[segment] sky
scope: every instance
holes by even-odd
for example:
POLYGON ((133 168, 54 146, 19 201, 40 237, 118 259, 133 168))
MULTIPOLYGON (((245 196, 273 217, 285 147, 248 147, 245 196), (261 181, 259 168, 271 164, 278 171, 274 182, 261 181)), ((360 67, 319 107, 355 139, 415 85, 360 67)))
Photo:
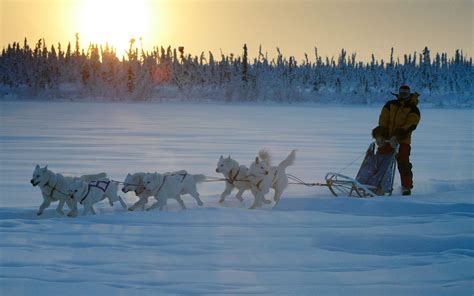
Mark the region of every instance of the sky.
POLYGON ((0 44, 2 48, 15 41, 23 42, 25 36, 32 46, 39 38, 44 38, 49 46, 61 42, 64 48, 69 41, 74 44, 74 35, 78 31, 82 47, 87 47, 90 42, 103 43, 107 41, 116 48, 119 56, 124 54, 132 37, 147 50, 155 46, 184 46, 186 52, 197 55, 211 51, 216 55, 220 53, 241 55, 243 44, 247 44, 251 57, 256 57, 260 44, 269 57, 275 57, 277 46, 285 57, 294 56, 300 61, 306 52, 310 59, 314 59, 314 48, 317 47, 320 55, 337 57, 343 47, 349 54, 356 51, 358 60, 369 61, 372 53, 378 58, 387 59, 393 46, 397 57, 407 53, 420 52, 426 45, 434 52, 446 52, 451 56, 456 49, 461 49, 469 57, 473 56, 474 0, 331 0, 162 0, 0 0, 0 44))

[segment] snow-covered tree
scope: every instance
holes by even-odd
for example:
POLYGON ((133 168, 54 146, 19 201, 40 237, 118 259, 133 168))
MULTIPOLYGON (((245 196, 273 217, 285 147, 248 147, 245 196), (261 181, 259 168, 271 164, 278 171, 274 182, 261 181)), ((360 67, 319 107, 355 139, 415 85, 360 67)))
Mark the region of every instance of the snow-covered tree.
POLYGON ((144 99, 165 94, 161 89, 176 89, 172 95, 184 98, 195 97, 229 101, 238 100, 270 100, 287 102, 302 101, 335 102, 382 102, 390 98, 390 91, 396 91, 400 84, 409 84, 413 90, 425 94, 435 104, 444 104, 444 97, 454 98, 458 102, 472 105, 474 72, 472 58, 466 57, 460 49, 451 58, 445 53, 432 53, 426 46, 420 53, 404 54, 401 60, 395 57, 393 47, 388 62, 378 59, 373 55, 368 63, 356 60, 357 53, 348 54, 343 48, 338 57, 322 57, 315 46, 313 60, 306 54, 300 64, 294 57, 285 57, 278 47, 276 59, 270 59, 260 46, 258 56, 250 60, 247 47, 244 43, 242 55, 220 53, 220 60, 211 52, 194 56, 184 51, 184 47, 155 47, 149 52, 144 50, 141 41, 139 50, 133 38, 126 56, 119 59, 113 49, 106 45, 90 44, 87 49, 81 48, 79 34, 75 34, 74 50, 69 42, 65 50, 60 46, 49 46, 41 38, 32 49, 25 38, 22 46, 17 41, 2 49, 0 57, 0 86, 4 91, 31 96, 93 96, 117 99, 144 99), (60 93, 62 89, 71 90, 67 93, 60 93), (60 87, 63 83, 68 87, 60 87))

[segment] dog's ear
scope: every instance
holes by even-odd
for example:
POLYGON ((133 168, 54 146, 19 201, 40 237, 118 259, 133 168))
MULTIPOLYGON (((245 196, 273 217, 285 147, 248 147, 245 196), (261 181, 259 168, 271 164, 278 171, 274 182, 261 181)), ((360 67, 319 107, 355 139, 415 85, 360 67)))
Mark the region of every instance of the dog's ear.
POLYGON ((230 156, 231 155, 227 156, 227 160, 230 160, 230 156))
POLYGON ((40 166, 38 165, 36 165, 35 169, 40 169, 40 166))
POLYGON ((221 154, 219 159, 222 160, 223 158, 223 156, 221 154))
POLYGON ((127 177, 131 176, 130 172, 129 174, 128 172, 127 177))
POLYGON ((259 158, 257 156, 255 160, 256 164, 260 163, 259 162, 259 158))
POLYGON ((47 164, 44 168, 44 170, 47 170, 48 166, 47 164))

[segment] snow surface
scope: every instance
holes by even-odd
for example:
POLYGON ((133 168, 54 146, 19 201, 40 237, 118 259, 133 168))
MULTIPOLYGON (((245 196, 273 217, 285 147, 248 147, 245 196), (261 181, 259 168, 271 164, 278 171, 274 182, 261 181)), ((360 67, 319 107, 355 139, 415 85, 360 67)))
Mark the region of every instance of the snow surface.
MULTIPOLYGON (((192 197, 183 197, 189 210, 181 211, 177 203, 170 201, 166 211, 128 212, 117 206, 111 209, 105 201, 97 206, 98 215, 74 218, 57 217, 54 204, 39 218, 34 213, 41 202, 40 191, 29 184, 34 165, 48 165, 52 171, 76 175, 106 171, 112 179, 122 180, 128 172, 186 170, 217 177, 214 171, 219 155, 230 155, 248 166, 261 147, 270 148, 277 163, 294 148, 298 149, 296 163, 287 171, 307 181, 322 181, 327 171, 338 171, 354 177, 370 138, 370 131, 377 123, 379 107, 356 107, 192 104, 13 102, 0 102, 0 295, 138 295, 174 294, 397 295, 472 295, 474 291, 474 223, 473 133, 472 110, 450 110, 422 109, 422 120, 414 135, 412 154, 415 179, 414 195, 409 198, 397 196, 369 199, 332 197, 326 188, 289 187, 277 209, 267 206, 253 211, 246 209, 253 202, 249 192, 245 193, 243 205, 230 196, 222 206, 217 201, 224 183, 206 183, 198 186, 205 205, 199 208, 192 197)), ((131 192, 125 196, 129 206, 137 200, 131 192)))

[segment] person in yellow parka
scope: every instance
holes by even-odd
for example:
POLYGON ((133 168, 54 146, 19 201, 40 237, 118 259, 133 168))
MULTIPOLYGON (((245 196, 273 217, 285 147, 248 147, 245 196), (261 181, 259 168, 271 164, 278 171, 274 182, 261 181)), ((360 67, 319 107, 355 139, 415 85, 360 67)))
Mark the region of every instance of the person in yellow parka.
POLYGON ((373 138, 384 138, 391 141, 392 143, 396 140, 399 144, 399 151, 397 157, 397 163, 402 185, 402 195, 411 195, 411 190, 413 187, 413 180, 412 165, 409 158, 411 149, 411 138, 412 132, 416 129, 421 117, 420 112, 417 106, 419 94, 410 92, 410 88, 406 85, 402 85, 399 89, 399 93, 393 95, 397 96, 397 100, 392 100, 386 103, 382 109, 379 119, 379 126, 373 129, 372 134, 373 138))

